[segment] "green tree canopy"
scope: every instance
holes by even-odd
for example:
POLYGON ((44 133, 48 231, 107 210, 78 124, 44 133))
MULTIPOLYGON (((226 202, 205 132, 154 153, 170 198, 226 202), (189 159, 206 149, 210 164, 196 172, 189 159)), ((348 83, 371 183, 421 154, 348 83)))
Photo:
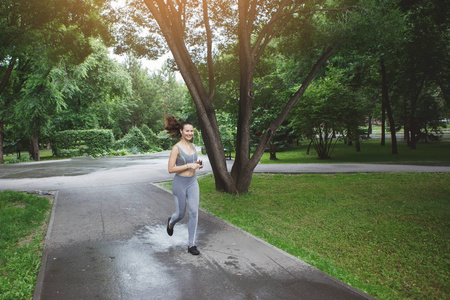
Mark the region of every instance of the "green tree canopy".
MULTIPOLYGON (((47 109, 51 112, 53 108, 43 108, 47 104, 56 104, 55 109, 61 104, 60 93, 50 81, 54 76, 49 76, 53 68, 60 64, 63 59, 66 63, 76 64, 82 62, 91 51, 89 36, 100 36, 108 40, 108 32, 106 24, 100 16, 102 6, 105 1, 95 0, 76 2, 69 0, 51 0, 31 1, 5 0, 0 3, 0 24, 2 29, 0 33, 0 93, 0 163, 3 163, 3 145, 5 124, 9 121, 14 112, 19 112, 14 106, 14 101, 27 99, 36 104, 21 102, 21 107, 32 109, 34 112, 25 112, 34 115, 47 109), (38 99, 45 100, 38 104, 38 99)), ((39 159, 37 148, 37 140, 36 136, 40 122, 34 122, 33 151, 35 159, 39 159)), ((23 115, 24 119, 28 115, 23 115)))
MULTIPOLYGON (((302 25, 307 24, 312 20, 318 20, 312 25, 335 29, 334 33, 340 32, 340 26, 324 26, 328 24, 340 22, 339 11, 347 11, 334 1, 278 1, 240 0, 231 2, 222 0, 208 1, 190 1, 186 2, 155 0, 133 1, 116 16, 124 23, 118 26, 120 30, 133 28, 128 21, 133 20, 137 35, 155 43, 163 38, 167 44, 184 79, 196 108, 198 118, 205 144, 215 177, 217 189, 233 193, 246 192, 250 184, 253 170, 256 166, 273 134, 284 121, 295 102, 300 98, 320 68, 332 54, 336 47, 335 40, 327 40, 331 35, 323 35, 323 40, 310 46, 321 46, 312 52, 310 68, 304 71, 304 75, 297 85, 294 93, 284 100, 280 111, 264 131, 252 156, 249 151, 251 122, 255 103, 254 78, 261 59, 274 38, 281 36, 283 30, 288 27, 297 32, 303 29, 302 25), (239 86, 237 109, 236 158, 231 173, 228 172, 214 106, 216 73, 214 58, 222 51, 228 52, 232 48, 236 49, 239 64, 237 70, 239 86), (130 18, 123 16, 126 9, 139 11, 131 11, 130 18), (332 11, 334 15, 326 14, 332 11)), ((130 40, 126 34, 118 48, 125 44, 132 48, 136 40, 130 40)), ((143 49, 139 42, 136 53, 143 49)), ((156 52, 147 52, 151 57, 156 52)))

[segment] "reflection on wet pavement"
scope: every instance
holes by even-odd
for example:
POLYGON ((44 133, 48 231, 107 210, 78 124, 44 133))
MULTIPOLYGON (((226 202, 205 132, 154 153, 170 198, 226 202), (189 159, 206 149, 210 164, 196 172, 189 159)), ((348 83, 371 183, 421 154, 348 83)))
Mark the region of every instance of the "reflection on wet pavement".
POLYGON ((83 157, 61 160, 46 161, 26 163, 6 165, 0 165, 0 178, 38 178, 62 176, 79 176, 102 170, 106 170, 146 164, 152 165, 166 163, 167 157, 167 152, 155 153, 156 154, 116 157, 100 157, 95 159, 91 157, 83 157))
POLYGON ((166 227, 161 225, 151 226, 147 226, 137 232, 138 235, 131 240, 135 239, 139 239, 141 243, 148 244, 154 252, 168 252, 176 249, 187 248, 188 232, 187 224, 176 224, 174 228, 174 235, 169 237, 166 231, 166 227))

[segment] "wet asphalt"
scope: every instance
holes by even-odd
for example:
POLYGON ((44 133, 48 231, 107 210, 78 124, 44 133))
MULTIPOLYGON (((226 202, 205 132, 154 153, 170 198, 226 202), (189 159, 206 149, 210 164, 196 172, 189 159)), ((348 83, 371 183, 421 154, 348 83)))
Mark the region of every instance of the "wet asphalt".
MULTIPOLYGON (((166 222, 174 207, 172 195, 153 183, 173 179, 167 171, 168 151, 157 154, 93 159, 88 157, 57 161, 0 166, 0 190, 44 191, 56 194, 43 254, 42 263, 33 299, 127 299, 352 299, 374 299, 368 295, 343 283, 313 267, 200 209, 197 239, 201 256, 193 256, 187 253, 187 218, 175 226, 173 236, 169 237, 166 232, 166 222)), ((259 165, 255 172, 288 173, 391 172, 450 172, 450 165, 340 164, 310 164, 304 165, 259 165)), ((211 171, 206 157, 202 157, 207 166, 198 174, 205 174, 211 171)))

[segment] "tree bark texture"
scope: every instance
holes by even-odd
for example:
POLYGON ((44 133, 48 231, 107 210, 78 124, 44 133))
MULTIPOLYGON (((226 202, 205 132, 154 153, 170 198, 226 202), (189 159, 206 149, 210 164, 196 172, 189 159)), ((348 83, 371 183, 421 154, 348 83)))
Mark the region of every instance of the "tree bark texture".
POLYGON ((0 95, 2 94, 6 87, 8 83, 15 65, 17 59, 15 58, 17 57, 12 57, 9 63, 4 77, 0 83, 0 95))
POLYGON ((388 83, 385 65, 383 59, 380 60, 380 61, 382 80, 382 92, 383 104, 386 110, 389 122, 391 137, 392 148, 391 151, 392 154, 398 154, 398 149, 396 135, 396 129, 389 98, 388 83))
POLYGON ((270 158, 268 159, 273 160, 277 160, 276 153, 276 148, 273 142, 274 141, 270 141, 269 144, 269 148, 270 158))
POLYGON ((33 130, 33 135, 31 147, 32 153, 32 157, 34 161, 40 161, 40 156, 38 138, 39 134, 38 133, 38 128, 36 124, 33 130))

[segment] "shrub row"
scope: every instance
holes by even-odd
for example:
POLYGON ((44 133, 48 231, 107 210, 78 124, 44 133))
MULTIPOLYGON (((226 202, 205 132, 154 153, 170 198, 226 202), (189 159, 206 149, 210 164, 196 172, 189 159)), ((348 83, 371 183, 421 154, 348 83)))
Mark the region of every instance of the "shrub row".
POLYGON ((141 129, 133 126, 126 135, 118 141, 114 141, 112 130, 72 130, 62 131, 55 134, 52 142, 52 146, 54 154, 61 157, 68 157, 88 155, 96 156, 117 153, 131 152, 135 154, 145 152, 157 152, 170 148, 173 142, 166 132, 162 132, 157 135, 147 126, 143 125, 141 129))
POLYGON ((25 157, 23 157, 19 159, 20 158, 13 158, 7 159, 5 160, 5 164, 11 164, 24 162, 28 162, 32 161, 28 155, 25 157))
POLYGON ((115 143, 115 148, 118 149, 137 149, 133 152, 146 152, 150 150, 151 146, 142 132, 136 127, 132 127, 126 135, 120 140, 115 143))
POLYGON ((114 138, 111 130, 94 129, 92 130, 67 130, 56 133, 53 138, 52 147, 55 155, 62 156, 74 156, 75 152, 74 150, 77 150, 79 155, 86 154, 96 156, 106 153, 114 146, 114 138))

